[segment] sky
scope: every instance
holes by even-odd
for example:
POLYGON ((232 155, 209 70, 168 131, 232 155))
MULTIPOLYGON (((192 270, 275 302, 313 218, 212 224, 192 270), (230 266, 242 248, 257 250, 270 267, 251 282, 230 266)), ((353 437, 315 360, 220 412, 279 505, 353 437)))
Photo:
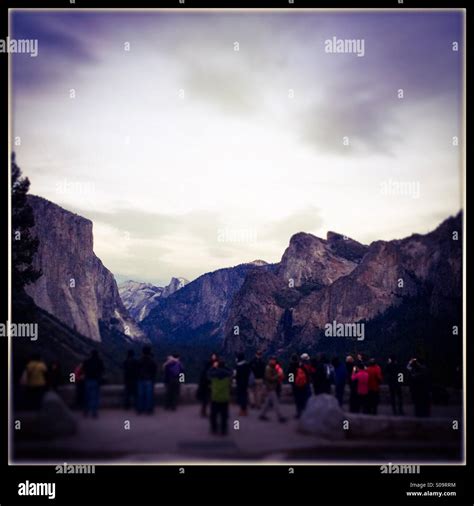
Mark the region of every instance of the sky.
POLYGON ((12 137, 18 165, 31 182, 31 191, 93 221, 94 251, 119 280, 132 279, 165 285, 173 275, 192 280, 203 273, 258 259, 277 263, 294 233, 302 231, 325 237, 328 231, 336 231, 364 243, 400 238, 415 233, 426 233, 462 208, 463 15, 461 11, 427 12, 334 12, 328 11, 284 12, 71 11, 12 11, 10 37, 38 40, 38 55, 12 54, 12 137), (329 39, 350 50, 345 41, 363 41, 364 52, 327 52, 329 39), (453 137, 459 138, 460 146, 453 145, 453 137))

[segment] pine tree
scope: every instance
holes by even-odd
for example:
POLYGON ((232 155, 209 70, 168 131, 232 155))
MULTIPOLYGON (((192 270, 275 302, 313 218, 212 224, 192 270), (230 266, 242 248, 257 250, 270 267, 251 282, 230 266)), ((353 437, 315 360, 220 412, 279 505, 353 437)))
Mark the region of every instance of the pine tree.
POLYGON ((27 194, 31 183, 27 177, 22 177, 22 173, 15 160, 15 153, 12 153, 12 161, 11 165, 12 169, 12 286, 14 294, 22 294, 25 286, 36 281, 42 275, 40 271, 35 270, 33 266, 33 258, 38 248, 39 243, 38 239, 34 237, 30 229, 35 225, 33 211, 27 200, 27 194))

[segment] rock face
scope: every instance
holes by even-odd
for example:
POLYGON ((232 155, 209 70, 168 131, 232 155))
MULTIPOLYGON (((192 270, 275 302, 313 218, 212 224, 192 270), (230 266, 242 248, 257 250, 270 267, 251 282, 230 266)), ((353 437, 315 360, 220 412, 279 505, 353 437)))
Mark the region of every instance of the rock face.
MULTIPOLYGON (((249 274, 231 303, 225 329, 225 348, 230 352, 243 351, 250 346, 274 351, 296 346, 305 347, 323 346, 322 336, 326 325, 334 322, 343 323, 370 322, 385 315, 387 311, 403 306, 405 311, 414 300, 421 308, 419 318, 444 318, 444 324, 458 320, 461 308, 462 278, 461 273, 462 233, 462 217, 460 213, 456 218, 449 218, 431 233, 424 235, 416 234, 401 240, 374 242, 368 247, 330 231, 326 241, 310 235, 301 233, 294 235, 280 262, 273 270, 249 274), (239 327, 240 333, 236 336, 235 329, 239 327)), ((381 330, 391 326, 389 321, 381 330)))
POLYGON ((277 274, 280 278, 288 284, 298 287, 320 288, 331 284, 339 278, 347 275, 355 268, 357 264, 356 260, 349 260, 345 256, 341 256, 336 252, 342 248, 333 248, 327 241, 306 233, 299 233, 292 236, 290 242, 289 246, 284 253, 278 269, 277 274))
POLYGON ((249 275, 232 302, 225 328, 225 347, 228 351, 235 352, 243 351, 247 348, 283 348, 291 342, 295 336, 293 318, 294 310, 305 296, 329 286, 337 280, 350 274, 356 267, 368 248, 353 240, 330 233, 327 241, 306 233, 298 233, 293 236, 280 262, 274 268, 249 275), (341 246, 340 241, 348 242, 347 246, 341 246))
POLYGON ((96 341, 101 341, 101 327, 116 330, 134 339, 141 340, 145 339, 145 335, 129 315, 123 304, 113 275, 93 252, 92 221, 70 212, 43 198, 29 195, 28 201, 34 211, 35 223, 34 231, 40 242, 38 251, 34 259, 34 267, 41 270, 43 274, 34 284, 27 287, 27 292, 33 299, 36 304, 82 335, 96 341))
POLYGON ((272 267, 262 262, 252 263, 221 269, 210 273, 206 273, 169 296, 165 298, 161 297, 150 313, 141 323, 142 327, 152 339, 159 341, 165 339, 174 342, 193 342, 197 343, 204 340, 209 344, 222 344, 223 326, 227 319, 230 304, 249 273, 272 267))
POLYGON ((118 287, 120 296, 123 303, 126 308, 135 321, 139 322, 147 316, 151 308, 157 304, 158 299, 162 296, 163 288, 154 285, 150 283, 138 282, 130 280, 121 283, 118 287))
POLYGON ((119 285, 119 293, 125 307, 135 321, 139 322, 146 318, 152 309, 157 306, 159 299, 168 297, 187 284, 189 281, 184 278, 180 278, 173 277, 168 285, 164 287, 160 287, 149 283, 138 282, 130 280, 119 285))
POLYGON ((190 282, 186 279, 181 277, 175 278, 177 277, 172 277, 170 283, 164 287, 162 293, 162 297, 165 298, 171 295, 189 283, 190 282))
POLYGON ((402 240, 390 241, 377 241, 371 244, 358 266, 348 275, 340 278, 331 285, 322 290, 314 292, 303 298, 293 312, 293 324, 301 329, 302 340, 312 340, 324 327, 327 323, 334 321, 344 323, 370 320, 384 313, 387 309, 401 305, 404 301, 420 297, 428 300, 429 308, 429 316, 440 316, 443 312, 454 313, 458 309, 462 288, 461 265, 461 240, 453 240, 453 232, 461 233, 462 227, 460 214, 456 218, 449 218, 435 230, 427 235, 414 235, 402 240))

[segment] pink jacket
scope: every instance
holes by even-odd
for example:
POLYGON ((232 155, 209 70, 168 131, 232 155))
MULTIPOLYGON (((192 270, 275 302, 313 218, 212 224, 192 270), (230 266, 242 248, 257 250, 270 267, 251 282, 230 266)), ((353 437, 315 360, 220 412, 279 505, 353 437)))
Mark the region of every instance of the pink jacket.
POLYGON ((357 393, 360 395, 367 395, 368 393, 368 386, 369 376, 366 370, 360 370, 356 373, 353 373, 351 377, 353 381, 357 379, 357 393))

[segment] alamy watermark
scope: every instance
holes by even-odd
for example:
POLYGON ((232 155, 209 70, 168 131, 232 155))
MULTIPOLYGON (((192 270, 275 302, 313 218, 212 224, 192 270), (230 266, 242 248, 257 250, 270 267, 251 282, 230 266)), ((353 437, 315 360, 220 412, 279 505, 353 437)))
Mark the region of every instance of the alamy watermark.
POLYGON ((71 181, 64 177, 62 180, 56 183, 56 192, 59 194, 93 194, 95 191, 95 185, 93 182, 75 181, 71 181))
POLYGON ((420 181, 395 181, 390 179, 382 182, 380 186, 381 194, 385 196, 397 196, 408 197, 414 199, 420 199, 420 181))
POLYGON ((13 323, 8 321, 5 323, 0 323, 0 337, 17 337, 28 338, 32 341, 36 341, 38 338, 38 323, 13 323))
POLYGON ((256 229, 252 228, 244 228, 225 227, 217 229, 217 241, 220 242, 245 243, 253 243, 257 242, 257 233, 256 229))
POLYGON ((326 53, 336 54, 340 53, 345 54, 354 54, 358 57, 363 57, 365 54, 365 39, 340 39, 334 36, 330 39, 326 39, 324 43, 326 53))
POLYGON ((331 323, 327 323, 325 326, 325 337, 342 337, 355 338, 359 341, 363 341, 365 338, 365 323, 339 323, 335 320, 331 323))
POLYGON ((389 464, 380 466, 380 470, 381 474, 420 474, 420 465, 415 465, 405 464, 403 465, 388 463, 389 464))
POLYGON ((38 39, 16 39, 8 37, 5 39, 0 39, 0 53, 17 54, 17 53, 30 54, 31 57, 37 57, 38 53, 38 39))
POLYGON ((60 465, 55 466, 55 472, 58 474, 95 474, 95 466, 86 464, 69 464, 65 463, 60 465))
POLYGON ((31 482, 28 480, 18 484, 18 496, 46 496, 50 499, 55 499, 56 495, 55 490, 55 483, 48 482, 42 483, 31 482))

